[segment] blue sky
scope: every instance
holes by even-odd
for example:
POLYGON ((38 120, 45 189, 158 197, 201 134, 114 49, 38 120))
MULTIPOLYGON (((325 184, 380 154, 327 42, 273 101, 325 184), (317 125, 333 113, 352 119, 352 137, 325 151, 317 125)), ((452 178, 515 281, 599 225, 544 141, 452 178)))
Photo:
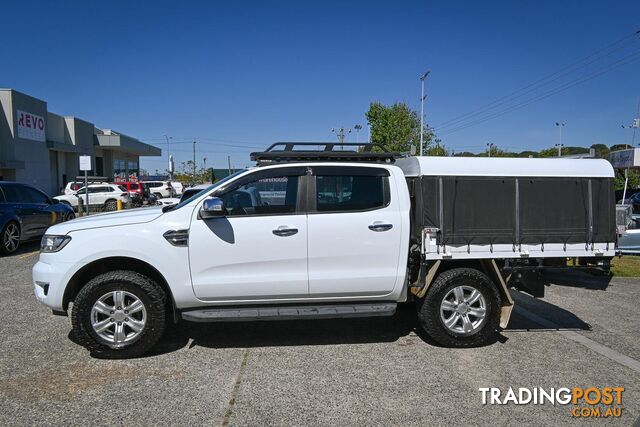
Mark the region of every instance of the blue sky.
MULTIPOLYGON (((50 111, 85 118, 100 127, 112 128, 166 148, 162 134, 173 136, 172 152, 178 161, 192 157, 189 141, 196 136, 198 163, 206 156, 209 165, 226 166, 226 156, 231 154, 234 167, 249 164, 248 153, 275 141, 290 140, 333 141, 332 127, 365 125, 359 139, 367 138, 364 114, 372 100, 391 103, 400 100, 419 108, 419 74, 430 68, 427 86, 426 121, 435 127, 539 79, 640 29, 638 1, 353 1, 117 2, 32 2, 7 2, 2 5, 0 87, 10 87, 48 101, 50 111)), ((554 122, 565 121, 564 144, 572 145, 624 143, 625 134, 620 125, 632 121, 640 95, 640 59, 515 111, 452 133, 454 126, 437 131, 446 146, 457 151, 481 151, 488 141, 512 151, 550 147, 560 139, 554 122)), ((640 35, 622 50, 518 100, 523 101, 640 50, 640 35)), ((151 171, 164 168, 166 157, 142 159, 142 166, 151 171)))

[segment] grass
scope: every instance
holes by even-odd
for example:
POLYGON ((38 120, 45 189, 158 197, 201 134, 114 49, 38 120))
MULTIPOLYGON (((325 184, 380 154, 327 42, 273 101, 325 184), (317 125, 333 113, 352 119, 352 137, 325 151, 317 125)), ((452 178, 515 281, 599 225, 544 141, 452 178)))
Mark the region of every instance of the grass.
POLYGON ((640 256, 623 256, 621 257, 614 257, 612 261, 612 266, 611 271, 614 276, 621 277, 640 277, 640 256))

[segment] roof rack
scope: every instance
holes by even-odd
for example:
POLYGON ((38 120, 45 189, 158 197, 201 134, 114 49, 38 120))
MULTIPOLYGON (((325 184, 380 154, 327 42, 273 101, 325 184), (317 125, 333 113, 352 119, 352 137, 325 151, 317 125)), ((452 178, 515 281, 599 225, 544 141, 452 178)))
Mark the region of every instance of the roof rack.
POLYGON ((259 165, 271 164, 281 162, 322 161, 340 161, 361 162, 392 163, 402 154, 395 152, 389 152, 379 145, 371 143, 339 143, 317 142, 276 142, 270 146, 263 152, 254 152, 250 154, 251 161, 257 161, 259 165), (374 147, 382 151, 373 151, 374 147), (299 150, 295 147, 301 147, 299 150))

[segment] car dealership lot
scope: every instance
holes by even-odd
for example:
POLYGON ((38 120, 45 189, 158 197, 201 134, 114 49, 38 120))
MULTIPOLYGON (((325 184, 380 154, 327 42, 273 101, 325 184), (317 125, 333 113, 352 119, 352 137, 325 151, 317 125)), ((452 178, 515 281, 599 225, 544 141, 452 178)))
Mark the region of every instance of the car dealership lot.
POLYGON ((37 259, 37 245, 30 244, 11 256, 0 259, 0 424, 90 423, 105 424, 179 424, 195 423, 244 425, 281 424, 415 424, 428 425, 436 423, 508 424, 521 423, 543 425, 565 423, 583 424, 585 420, 571 418, 570 405, 482 406, 479 387, 498 387, 505 391, 510 387, 625 387, 622 419, 598 420, 627 426, 640 416, 640 338, 637 306, 640 301, 640 279, 614 279, 605 291, 603 279, 560 275, 550 276, 561 285, 548 288, 546 298, 540 301, 514 291, 517 307, 501 342, 487 347, 461 350, 441 348, 415 333, 414 307, 402 306, 394 318, 218 324, 182 324, 165 337, 153 355, 135 360, 115 361, 93 359, 72 340, 69 318, 51 316, 47 309, 36 302, 31 285, 30 269, 37 259))

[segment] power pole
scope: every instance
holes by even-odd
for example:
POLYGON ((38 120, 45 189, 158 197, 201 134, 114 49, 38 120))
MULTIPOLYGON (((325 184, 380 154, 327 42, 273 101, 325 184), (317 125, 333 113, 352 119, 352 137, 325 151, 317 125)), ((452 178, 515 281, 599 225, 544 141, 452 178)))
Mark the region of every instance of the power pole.
POLYGON ((194 138, 193 145, 193 174, 192 183, 195 184, 196 174, 196 141, 194 138))
POLYGON ((231 163, 230 156, 226 156, 228 157, 228 171, 230 176, 232 172, 231 173, 232 168, 231 167, 231 163))
POLYGON ((425 83, 426 79, 430 73, 430 69, 420 77, 421 83, 421 94, 420 101, 421 105, 420 126, 420 149, 419 154, 421 157, 424 153, 423 149, 424 145, 424 101, 426 97, 424 93, 425 83))
POLYGON ((204 157, 203 160, 203 168, 205 171, 205 173, 207 169, 206 167, 207 157, 204 157))
POLYGON ((640 125, 640 98, 639 98, 636 116, 633 121, 632 123, 633 131, 632 142, 632 146, 635 145, 636 133, 637 130, 640 125))
POLYGON ((332 128, 332 132, 336 133, 337 136, 340 143, 340 144, 344 144, 345 136, 345 131, 347 131, 347 133, 351 133, 352 130, 350 128, 348 129, 343 128, 345 127, 340 127, 337 131, 336 128, 332 128))

